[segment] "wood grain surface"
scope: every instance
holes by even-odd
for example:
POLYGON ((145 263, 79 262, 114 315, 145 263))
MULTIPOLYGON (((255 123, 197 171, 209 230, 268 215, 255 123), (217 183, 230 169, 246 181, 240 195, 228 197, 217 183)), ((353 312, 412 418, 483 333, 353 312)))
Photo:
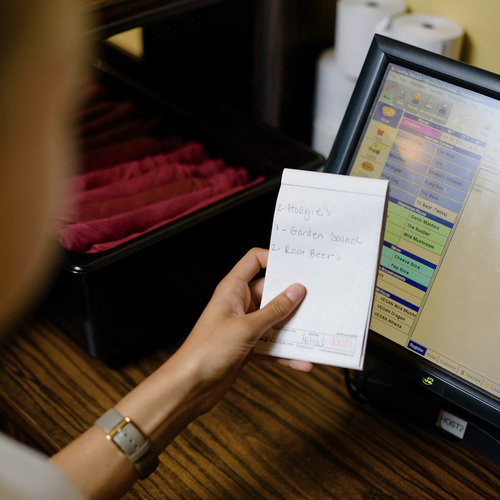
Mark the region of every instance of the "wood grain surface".
MULTIPOLYGON (((334 367, 316 366, 311 374, 300 373, 269 363, 259 362, 247 366, 235 385, 214 410, 191 424, 160 457, 161 463, 156 473, 146 480, 138 482, 126 499, 332 499, 339 498, 362 499, 403 498, 434 499, 487 499, 500 498, 500 468, 469 448, 446 439, 434 432, 382 414, 371 407, 355 402, 348 396, 340 371, 334 367)), ((98 416, 119 398, 167 359, 175 346, 156 350, 136 361, 113 367, 89 357, 49 321, 30 319, 15 328, 4 341, 0 353, 0 411, 4 430, 50 454, 69 442, 93 423, 98 416)))

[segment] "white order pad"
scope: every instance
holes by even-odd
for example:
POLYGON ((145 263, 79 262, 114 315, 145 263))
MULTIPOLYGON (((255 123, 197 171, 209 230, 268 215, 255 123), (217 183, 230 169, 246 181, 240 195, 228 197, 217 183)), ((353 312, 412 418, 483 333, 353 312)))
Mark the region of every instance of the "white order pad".
POLYGON ((355 369, 362 369, 380 253, 382 233, 384 226, 389 181, 306 171, 285 169, 275 209, 267 268, 261 308, 292 283, 301 282, 307 289, 306 297, 294 315, 285 322, 274 327, 258 341, 255 349, 257 353, 355 369))

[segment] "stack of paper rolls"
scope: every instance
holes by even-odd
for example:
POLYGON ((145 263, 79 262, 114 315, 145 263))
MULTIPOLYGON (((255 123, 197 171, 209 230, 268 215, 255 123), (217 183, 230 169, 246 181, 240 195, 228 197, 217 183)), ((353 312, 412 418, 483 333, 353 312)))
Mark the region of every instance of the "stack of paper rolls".
POLYGON ((334 46, 323 51, 318 59, 316 71, 316 83, 313 113, 313 126, 312 147, 323 155, 328 156, 354 88, 355 84, 373 37, 379 26, 386 26, 392 17, 406 11, 406 4, 401 0, 337 0, 334 46))
POLYGON ((312 148, 327 157, 331 149, 374 35, 378 33, 459 60, 462 47, 464 31, 462 27, 453 21, 437 16, 406 13, 406 4, 401 0, 337 0, 334 47, 323 50, 317 62, 313 117, 312 148))
POLYGON ((345 74, 341 70, 336 53, 332 47, 322 52, 317 64, 316 77, 316 92, 313 111, 314 121, 313 126, 314 130, 312 147, 317 151, 325 156, 329 153, 343 117, 357 80, 345 74))

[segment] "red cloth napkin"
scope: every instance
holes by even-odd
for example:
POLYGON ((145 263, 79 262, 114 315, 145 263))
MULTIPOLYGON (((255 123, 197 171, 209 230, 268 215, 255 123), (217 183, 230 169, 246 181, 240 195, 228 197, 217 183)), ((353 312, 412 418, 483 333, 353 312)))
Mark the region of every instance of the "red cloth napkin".
POLYGON ((86 152, 82 152, 78 161, 79 166, 82 172, 86 172, 103 169, 134 160, 138 160, 148 156, 152 156, 162 152, 165 153, 178 148, 184 145, 185 141, 179 136, 174 135, 163 139, 159 139, 149 136, 134 137, 130 139, 105 146, 86 152))
POLYGON ((86 172, 103 169, 126 162, 139 159, 161 153, 160 143, 156 138, 147 136, 136 137, 99 148, 92 151, 81 153, 78 162, 80 168, 82 172, 86 172))
POLYGON ((104 146, 112 143, 117 142, 141 135, 146 135, 156 129, 161 124, 161 118, 159 115, 146 119, 141 119, 135 118, 127 120, 123 123, 111 128, 102 131, 94 135, 87 137, 81 137, 78 144, 80 150, 90 150, 104 146))
POLYGON ((158 187, 121 197, 93 202, 79 205, 75 205, 73 211, 68 211, 65 215, 65 220, 74 223, 106 218, 133 210, 140 207, 149 205, 163 200, 170 199, 183 194, 206 187, 208 184, 207 180, 200 178, 191 178, 181 180, 177 182, 168 183, 158 187))
MULTIPOLYGON (((156 162, 151 162, 151 158, 142 158, 144 159, 130 161, 104 169, 88 172, 75 177, 64 182, 62 192, 72 196, 76 193, 97 188, 116 183, 122 180, 138 177, 156 168, 156 162)), ((207 154, 202 144, 195 142, 188 142, 184 146, 163 155, 153 156, 161 163, 171 164, 180 163, 198 163, 207 158, 207 154)))
POLYGON ((162 154, 154 157, 148 157, 141 163, 145 170, 144 174, 105 185, 94 189, 87 190, 73 196, 72 201, 72 206, 81 206, 89 203, 114 199, 132 195, 141 192, 149 190, 164 184, 176 182, 184 179, 196 177, 204 178, 208 178, 222 171, 225 167, 223 160, 207 160, 197 165, 188 165, 164 163, 162 154))
POLYGON ((265 177, 262 176, 245 186, 239 186, 227 191, 208 198, 192 206, 184 212, 180 213, 176 216, 163 220, 144 230, 134 234, 130 234, 121 239, 104 243, 97 243, 91 246, 87 252, 88 254, 97 253, 111 249, 117 246, 140 236, 180 218, 201 209, 214 204, 219 201, 250 187, 264 181, 265 177))
POLYGON ((111 103, 109 111, 103 114, 96 116, 92 119, 86 120, 78 125, 75 130, 76 135, 80 137, 89 137, 104 133, 111 128, 122 125, 126 120, 131 120, 133 115, 137 110, 135 105, 129 101, 125 101, 121 102, 111 103))
POLYGON ((226 195, 232 188, 240 188, 247 184, 247 174, 245 169, 235 169, 229 168, 212 179, 209 186, 166 200, 136 209, 107 218, 72 224, 59 231, 58 237, 63 246, 75 252, 89 252, 94 245, 120 241, 133 235, 143 234, 151 228, 165 223, 192 211, 194 207, 207 202, 211 198, 222 194, 226 195))
POLYGON ((86 102, 84 106, 80 110, 76 112, 72 118, 73 123, 75 123, 75 127, 81 126, 81 125, 110 113, 115 107, 116 103, 110 100, 100 98, 96 95, 96 99, 91 100, 90 102, 86 102))

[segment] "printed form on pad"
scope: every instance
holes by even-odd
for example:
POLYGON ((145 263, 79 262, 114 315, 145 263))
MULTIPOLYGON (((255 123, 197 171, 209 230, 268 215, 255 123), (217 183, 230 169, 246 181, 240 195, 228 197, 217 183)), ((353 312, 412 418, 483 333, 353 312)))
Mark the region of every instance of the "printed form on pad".
POLYGON ((385 180, 362 178, 311 171, 284 169, 275 210, 261 308, 291 284, 298 282, 307 288, 306 296, 292 317, 276 326, 259 339, 255 348, 256 353, 362 370, 384 227, 389 183, 385 180))

